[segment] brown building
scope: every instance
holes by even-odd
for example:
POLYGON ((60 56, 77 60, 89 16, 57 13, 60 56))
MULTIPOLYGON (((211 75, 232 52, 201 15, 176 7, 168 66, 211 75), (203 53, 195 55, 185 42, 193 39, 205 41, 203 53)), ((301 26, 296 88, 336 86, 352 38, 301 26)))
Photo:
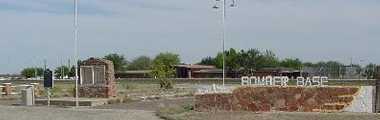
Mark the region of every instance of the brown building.
POLYGON ((115 74, 115 77, 118 78, 151 78, 151 75, 150 75, 152 71, 150 70, 129 70, 131 71, 120 72, 115 74))
POLYGON ((200 76, 204 76, 200 74, 196 74, 199 73, 201 71, 205 71, 216 70, 216 67, 215 66, 205 65, 200 65, 189 64, 185 65, 177 65, 175 66, 176 70, 176 74, 177 78, 203 78, 200 76))
MULTIPOLYGON (((301 76, 301 72, 299 70, 295 70, 290 68, 284 68, 281 67, 277 68, 266 68, 256 71, 253 72, 253 75, 256 76, 261 76, 259 77, 268 76, 288 76, 290 78, 295 78, 301 76)), ((302 74, 304 74, 303 72, 302 74)))
MULTIPOLYGON (((222 78, 223 76, 223 70, 210 65, 200 65, 188 64, 184 64, 182 65, 177 65, 175 66, 176 74, 176 78, 222 78)), ((301 71, 288 68, 265 68, 260 70, 251 72, 251 74, 244 74, 243 70, 231 70, 227 69, 225 70, 225 74, 226 78, 239 78, 243 76, 287 76, 290 78, 295 78, 301 75, 301 71)), ((116 78, 151 78, 151 70, 139 70, 135 71, 126 71, 122 73, 119 73, 115 74, 116 78)), ((306 72, 302 72, 303 76, 307 76, 309 74, 306 72)))

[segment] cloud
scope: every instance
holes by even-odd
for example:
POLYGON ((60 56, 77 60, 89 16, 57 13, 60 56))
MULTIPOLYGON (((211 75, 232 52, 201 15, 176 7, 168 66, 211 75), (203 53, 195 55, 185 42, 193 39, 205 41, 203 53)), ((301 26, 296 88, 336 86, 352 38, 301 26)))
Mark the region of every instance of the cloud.
MULTIPOLYGON (((74 4, 73 0, 63 0, 59 1, 45 0, 16 0, 18 1, 10 0, 3 0, 1 1, 0 2, 0 10, 9 11, 15 11, 25 13, 40 13, 61 14, 71 14, 73 11, 73 4, 74 4)), ((107 11, 95 5, 96 4, 84 4, 80 6, 81 14, 96 14, 107 15, 111 14, 111 11, 107 11)), ((80 0, 80 4, 87 1, 84 1, 80 0)))
MULTIPOLYGON (((272 49, 282 57, 297 57, 307 61, 332 60, 338 60, 348 63, 351 57, 357 60, 366 59, 373 62, 380 61, 380 56, 376 55, 380 52, 378 47, 380 34, 380 13, 379 0, 317 0, 239 0, 239 8, 229 8, 227 12, 227 47, 244 49, 251 48, 272 49)), ((221 17, 217 10, 212 9, 214 1, 196 0, 166 0, 162 1, 142 0, 80 0, 80 14, 79 18, 80 26, 80 55, 82 59, 92 56, 102 56, 107 53, 114 52, 125 54, 130 59, 140 55, 146 55, 153 56, 160 52, 169 51, 179 53, 183 61, 187 63, 194 63, 206 56, 212 56, 221 50, 220 34, 221 30, 220 21, 221 17)), ((4 29, 0 29, 0 56, 8 59, 0 59, 1 73, 8 72, 17 72, 24 67, 42 65, 43 59, 47 59, 50 67, 55 67, 73 56, 73 27, 72 0, 53 1, 49 0, 0 0, 0 25, 4 29)))

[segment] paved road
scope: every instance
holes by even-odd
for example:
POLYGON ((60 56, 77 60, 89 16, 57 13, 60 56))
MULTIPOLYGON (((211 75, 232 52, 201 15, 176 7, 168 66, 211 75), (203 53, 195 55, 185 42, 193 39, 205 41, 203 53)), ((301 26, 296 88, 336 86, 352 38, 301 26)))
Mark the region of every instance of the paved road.
POLYGON ((80 108, 76 109, 72 108, 58 108, 36 107, 30 107, 10 106, 0 106, 0 120, 160 120, 155 114, 155 113, 151 111, 135 110, 119 110, 99 109, 94 109, 80 108))

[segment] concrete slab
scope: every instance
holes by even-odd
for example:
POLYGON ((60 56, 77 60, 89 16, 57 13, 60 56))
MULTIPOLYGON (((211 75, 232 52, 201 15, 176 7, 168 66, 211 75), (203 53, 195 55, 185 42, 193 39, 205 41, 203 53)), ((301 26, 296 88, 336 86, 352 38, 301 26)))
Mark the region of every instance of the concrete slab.
MULTIPOLYGON (((111 103, 109 102, 117 101, 117 98, 79 98, 79 106, 96 106, 103 105, 111 103)), ((75 106, 76 104, 75 98, 52 98, 50 101, 50 105, 65 106, 75 106)), ((48 101, 47 99, 36 99, 35 103, 38 105, 47 105, 48 101)))

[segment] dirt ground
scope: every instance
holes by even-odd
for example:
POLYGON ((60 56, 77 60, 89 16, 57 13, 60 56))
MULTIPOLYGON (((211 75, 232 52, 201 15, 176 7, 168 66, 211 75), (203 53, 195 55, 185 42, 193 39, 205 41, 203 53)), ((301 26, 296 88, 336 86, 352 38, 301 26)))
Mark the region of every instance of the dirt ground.
MULTIPOLYGON (((72 120, 76 119, 87 120, 99 120, 106 119, 117 120, 121 119, 136 120, 158 120, 161 116, 156 116, 158 111, 163 108, 178 107, 182 107, 188 105, 192 105, 194 101, 193 97, 181 97, 179 98, 164 98, 155 100, 135 101, 129 101, 126 103, 112 104, 88 108, 75 109, 69 108, 49 107, 51 108, 43 107, 32 107, 10 106, 16 101, 12 99, 8 100, 0 100, 0 120, 6 119, 7 120, 38 120, 53 119, 72 120), (49 115, 43 116, 40 114, 48 111, 49 115)), ((277 112, 265 113, 243 112, 197 112, 189 110, 180 112, 174 111, 168 111, 172 113, 166 115, 163 119, 172 120, 380 120, 380 114, 364 113, 299 113, 277 112)))
POLYGON ((0 120, 160 120, 160 118, 156 116, 154 112, 149 111, 137 110, 130 110, 100 109, 77 108, 68 108, 42 107, 33 107, 11 106, 0 106, 0 120))
POLYGON ((93 107, 91 108, 98 109, 121 109, 128 110, 126 109, 133 110, 139 110, 152 111, 156 111, 163 107, 180 106, 189 105, 193 104, 194 99, 192 98, 194 97, 182 97, 180 98, 166 98, 155 100, 137 101, 132 101, 125 103, 111 104, 100 106, 93 107))
POLYGON ((171 116, 170 119, 177 120, 380 120, 380 114, 362 113, 298 113, 292 112, 294 113, 286 112, 277 112, 263 113, 241 112, 213 112, 209 113, 191 112, 188 112, 184 113, 171 116))

